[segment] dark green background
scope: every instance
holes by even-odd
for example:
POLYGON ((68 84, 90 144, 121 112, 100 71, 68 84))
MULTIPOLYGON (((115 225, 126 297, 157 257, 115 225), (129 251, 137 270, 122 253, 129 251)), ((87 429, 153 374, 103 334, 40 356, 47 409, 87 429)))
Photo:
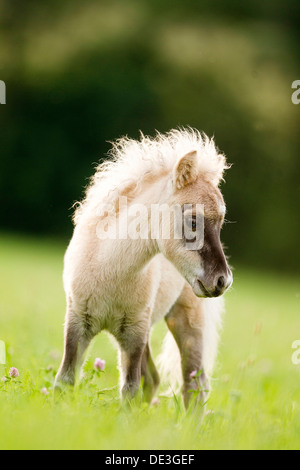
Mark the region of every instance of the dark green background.
POLYGON ((217 144, 233 165, 227 176, 223 190, 228 206, 228 219, 237 222, 224 227, 223 238, 231 255, 231 263, 251 264, 271 268, 296 270, 300 261, 300 223, 299 212, 300 190, 299 125, 300 107, 291 103, 292 81, 300 79, 299 62, 300 2, 295 0, 251 1, 140 0, 32 1, 6 0, 1 3, 0 18, 0 79, 7 83, 7 105, 0 105, 0 166, 1 228, 5 230, 63 237, 71 237, 71 204, 80 198, 96 163, 109 149, 108 141, 126 134, 137 138, 139 129, 153 135, 157 129, 163 132, 179 125, 190 125, 215 136, 217 144))

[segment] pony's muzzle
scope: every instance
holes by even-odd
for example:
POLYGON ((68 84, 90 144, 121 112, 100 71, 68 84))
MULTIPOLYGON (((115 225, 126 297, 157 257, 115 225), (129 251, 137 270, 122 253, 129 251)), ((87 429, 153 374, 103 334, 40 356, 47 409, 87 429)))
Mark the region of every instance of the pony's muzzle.
POLYGON ((232 284, 232 275, 230 271, 230 274, 226 275, 227 276, 222 275, 217 278, 215 287, 213 291, 213 296, 216 297, 223 294, 232 284))
POLYGON ((233 278, 232 279, 232 274, 229 268, 227 268, 226 273, 221 275, 216 276, 213 289, 212 290, 213 297, 217 297, 223 294, 232 284, 233 278))
POLYGON ((232 278, 232 274, 229 268, 226 274, 218 275, 215 278, 213 282, 210 286, 199 279, 198 278, 198 283, 201 290, 205 296, 206 297, 217 297, 222 295, 232 284, 233 279, 232 278))

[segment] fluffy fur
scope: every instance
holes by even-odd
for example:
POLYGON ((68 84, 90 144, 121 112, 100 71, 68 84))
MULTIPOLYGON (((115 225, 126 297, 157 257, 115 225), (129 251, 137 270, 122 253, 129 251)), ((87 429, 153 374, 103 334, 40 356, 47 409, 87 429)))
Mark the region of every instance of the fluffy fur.
POLYGON ((76 225, 81 218, 86 218, 94 219, 98 206, 107 203, 116 205, 120 196, 129 194, 132 199, 143 189, 143 182, 149 178, 153 179, 165 174, 172 173, 179 158, 189 152, 197 151, 198 161, 198 171, 209 178, 214 184, 218 184, 222 178, 225 169, 230 168, 226 164, 225 156, 220 153, 215 145, 214 140, 194 129, 187 129, 174 129, 165 134, 157 133, 155 139, 141 134, 140 141, 135 140, 124 137, 112 142, 112 148, 108 154, 109 159, 99 164, 88 188, 83 202, 78 204, 74 214, 74 221, 76 225))

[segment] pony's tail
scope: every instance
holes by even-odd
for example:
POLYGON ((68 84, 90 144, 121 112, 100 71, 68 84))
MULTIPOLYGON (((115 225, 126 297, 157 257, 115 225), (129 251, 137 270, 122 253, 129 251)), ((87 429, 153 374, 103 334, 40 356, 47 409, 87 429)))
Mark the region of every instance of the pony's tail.
POLYGON ((157 360, 159 372, 161 377, 161 382, 168 387, 166 394, 169 395, 177 394, 179 391, 183 381, 182 377, 181 360, 180 353, 177 345, 172 334, 168 331, 164 339, 163 343, 162 350, 157 360))

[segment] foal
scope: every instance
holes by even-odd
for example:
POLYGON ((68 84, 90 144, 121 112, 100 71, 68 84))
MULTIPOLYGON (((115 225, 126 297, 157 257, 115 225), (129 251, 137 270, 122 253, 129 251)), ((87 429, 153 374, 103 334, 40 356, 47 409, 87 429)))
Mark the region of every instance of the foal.
MULTIPOLYGON (((171 130, 167 135, 158 134, 154 139, 141 135, 141 140, 120 139, 113 146, 110 159, 99 165, 83 200, 75 212, 75 230, 65 256, 64 281, 67 303, 64 356, 56 378, 56 384, 74 384, 76 366, 82 362, 83 355, 92 338, 102 330, 108 330, 116 339, 119 346, 122 397, 131 398, 137 393, 142 376, 145 399, 151 401, 159 383, 159 376, 151 356, 149 336, 152 325, 164 317, 181 355, 184 403, 187 407, 191 396, 190 390, 202 388, 196 399, 205 402, 209 378, 217 348, 218 332, 223 303, 220 297, 232 283, 232 275, 227 263, 220 240, 220 232, 225 213, 224 200, 218 187, 226 167, 225 157, 218 153, 213 141, 193 129, 171 130), (154 203, 158 207, 179 207, 189 235, 176 236, 176 222, 171 218, 168 237, 162 237, 165 222, 159 217, 159 229, 154 237, 149 233, 153 218, 150 209, 154 203), (145 217, 139 219, 137 224, 132 215, 128 216, 121 203, 121 198, 126 198, 129 209, 135 204, 147 209, 145 217), (147 236, 123 236, 131 223, 147 236), (103 236, 103 232, 108 233, 117 221, 123 235, 117 237, 103 236), (201 230, 204 237, 200 246, 189 250, 188 242, 195 240, 201 230), (194 371, 202 371, 197 380, 190 374, 194 371), (200 217, 203 223, 200 228, 197 221, 200 217)), ((167 361, 171 364, 172 354, 168 350, 162 355, 163 369, 168 370, 167 361)))

